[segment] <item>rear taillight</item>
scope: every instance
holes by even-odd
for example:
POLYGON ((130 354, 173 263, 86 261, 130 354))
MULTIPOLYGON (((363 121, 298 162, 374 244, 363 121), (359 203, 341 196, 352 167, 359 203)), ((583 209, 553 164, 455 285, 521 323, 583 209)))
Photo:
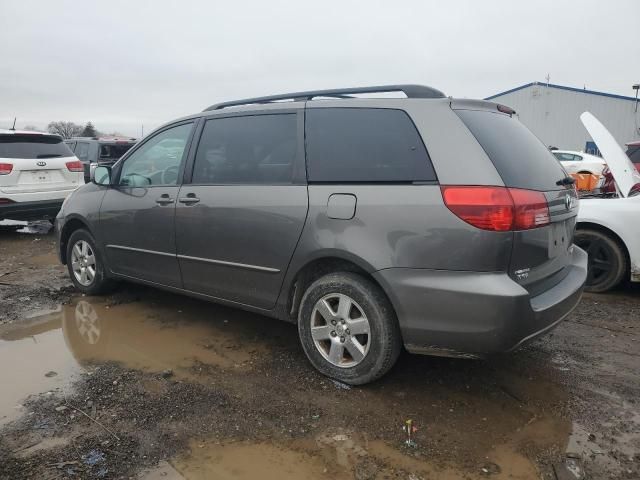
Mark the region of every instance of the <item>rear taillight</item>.
POLYGON ((7 175, 11 173, 13 169, 13 164, 7 163, 0 163, 0 175, 7 175))
POLYGON ((0 204, 4 204, 15 203, 14 201, 6 198, 0 198, 0 204))
POLYGON ((69 171, 74 172, 83 172, 84 168, 82 162, 78 161, 72 161, 70 162, 66 162, 66 166, 69 171))
POLYGON ((536 191, 503 187, 483 186, 441 186, 444 201, 447 207, 457 216, 466 222, 480 229, 495 231, 525 230, 540 227, 550 223, 548 204, 543 193, 536 191))

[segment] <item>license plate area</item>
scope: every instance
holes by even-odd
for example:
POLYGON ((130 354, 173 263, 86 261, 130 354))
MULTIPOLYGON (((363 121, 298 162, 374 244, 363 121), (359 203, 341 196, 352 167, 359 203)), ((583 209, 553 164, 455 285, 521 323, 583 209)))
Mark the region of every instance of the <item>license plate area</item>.
POLYGON ((21 179, 21 183, 27 183, 34 184, 43 183, 47 183, 51 182, 51 173, 46 170, 35 170, 31 171, 26 171, 22 172, 21 179))
POLYGON ((567 220, 559 222, 556 222, 550 225, 548 249, 549 258, 554 258, 566 253, 572 241, 567 220))

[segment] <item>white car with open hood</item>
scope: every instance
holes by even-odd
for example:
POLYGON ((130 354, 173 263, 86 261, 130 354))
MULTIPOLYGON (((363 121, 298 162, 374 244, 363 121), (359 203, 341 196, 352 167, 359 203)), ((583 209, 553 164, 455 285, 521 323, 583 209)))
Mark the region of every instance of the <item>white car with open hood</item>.
POLYGON ((640 283, 640 174, 610 132, 588 111, 580 116, 582 122, 603 155, 616 183, 617 195, 586 195, 581 198, 575 237, 575 243, 589 254, 589 270, 586 290, 594 292, 603 292, 611 289, 626 279, 640 283))
POLYGON ((84 183, 83 165, 58 135, 30 131, 0 130, 0 221, 8 219, 17 220, 54 219, 64 200, 71 192, 84 183))

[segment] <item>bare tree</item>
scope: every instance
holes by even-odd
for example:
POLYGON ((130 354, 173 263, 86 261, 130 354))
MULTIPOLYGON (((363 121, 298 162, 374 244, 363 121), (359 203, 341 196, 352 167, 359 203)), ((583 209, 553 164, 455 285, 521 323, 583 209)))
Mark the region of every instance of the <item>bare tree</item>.
POLYGON ((51 133, 57 134, 61 136, 66 139, 76 136, 80 135, 85 128, 72 122, 59 121, 57 122, 52 122, 48 125, 47 130, 51 133))

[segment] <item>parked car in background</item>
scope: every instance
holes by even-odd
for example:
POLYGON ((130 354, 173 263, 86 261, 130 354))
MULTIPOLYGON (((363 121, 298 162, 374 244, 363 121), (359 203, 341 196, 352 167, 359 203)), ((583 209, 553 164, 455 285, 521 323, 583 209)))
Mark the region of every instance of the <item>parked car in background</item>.
POLYGON ((615 182, 612 192, 582 197, 578 220, 575 240, 576 244, 586 250, 589 256, 589 270, 586 289, 593 292, 606 292, 626 280, 640 283, 640 174, 610 133, 593 115, 585 111, 580 118, 606 160, 611 177, 615 182))
POLYGON ((601 175, 607 163, 600 157, 581 152, 562 150, 553 150, 552 153, 561 163, 565 170, 570 174, 584 174, 601 175))
POLYGON ((640 171, 640 141, 631 142, 626 144, 627 148, 626 153, 637 170, 640 171))
POLYGON ((83 183, 83 165, 73 154, 60 136, 30 131, 0 130, 0 220, 12 219, 17 220, 54 219, 67 195, 83 183))
MULTIPOLYGON (((601 182, 600 189, 602 192, 616 194, 616 184, 613 176, 609 168, 605 167, 602 174, 603 178, 601 182)), ((632 142, 626 144, 627 149, 626 154, 629 158, 636 169, 640 172, 640 141, 632 142)))
POLYGON ((295 93, 224 103, 162 126, 130 150, 112 167, 96 167, 93 180, 70 197, 57 218, 59 254, 76 288, 87 295, 103 292, 115 280, 130 280, 257 312, 298 324, 300 342, 312 365, 324 374, 350 384, 362 384, 378 378, 393 366, 402 346, 415 353, 475 358, 516 348, 555 327, 579 303, 587 273, 587 255, 572 243, 579 202, 573 183, 550 152, 514 115, 514 110, 491 102, 450 98, 430 87, 405 85, 295 93), (404 92, 407 98, 351 98, 359 93, 404 92))
POLYGON ((90 179, 90 174, 92 169, 99 165, 112 165, 120 158, 136 143, 137 139, 126 137, 75 137, 64 141, 84 165, 84 177, 87 183, 90 179))

